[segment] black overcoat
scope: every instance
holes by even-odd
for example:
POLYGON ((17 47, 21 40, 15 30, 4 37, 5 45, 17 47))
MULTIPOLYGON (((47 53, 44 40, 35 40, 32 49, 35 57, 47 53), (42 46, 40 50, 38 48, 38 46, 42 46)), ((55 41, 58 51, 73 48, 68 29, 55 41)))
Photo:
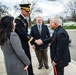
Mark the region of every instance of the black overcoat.
POLYGON ((67 66, 70 61, 70 57, 69 46, 69 36, 67 32, 66 33, 65 29, 60 26, 55 29, 52 37, 48 39, 42 41, 45 43, 47 43, 51 42, 50 49, 50 54, 52 61, 55 61, 59 66, 63 67, 67 66))

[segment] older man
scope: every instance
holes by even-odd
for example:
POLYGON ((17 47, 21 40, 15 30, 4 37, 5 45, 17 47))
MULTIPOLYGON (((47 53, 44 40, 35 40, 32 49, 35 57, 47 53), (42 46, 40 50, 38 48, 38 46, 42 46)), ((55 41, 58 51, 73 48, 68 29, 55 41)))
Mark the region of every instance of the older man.
POLYGON ((51 61, 52 65, 54 68, 54 75, 64 75, 64 67, 68 65, 68 64, 71 60, 70 59, 69 44, 69 36, 65 29, 63 28, 62 28, 61 24, 62 26, 62 21, 59 17, 55 17, 50 20, 50 25, 51 29, 55 30, 54 31, 53 35, 51 38, 41 41, 42 40, 38 40, 34 41, 38 44, 45 43, 43 44, 50 43, 51 41, 50 51, 51 57, 51 61))
MULTIPOLYGON (((48 30, 47 26, 43 24, 43 20, 42 17, 38 16, 37 16, 36 20, 36 24, 31 28, 31 36, 35 38, 33 39, 43 39, 41 40, 49 38, 50 36, 49 30, 48 30)), ((36 55, 39 63, 39 65, 38 69, 41 69, 43 66, 44 65, 46 69, 49 69, 48 62, 48 57, 47 52, 48 48, 47 50, 48 44, 44 44, 39 46, 40 45, 34 44, 32 44, 32 46, 35 50, 36 55)))

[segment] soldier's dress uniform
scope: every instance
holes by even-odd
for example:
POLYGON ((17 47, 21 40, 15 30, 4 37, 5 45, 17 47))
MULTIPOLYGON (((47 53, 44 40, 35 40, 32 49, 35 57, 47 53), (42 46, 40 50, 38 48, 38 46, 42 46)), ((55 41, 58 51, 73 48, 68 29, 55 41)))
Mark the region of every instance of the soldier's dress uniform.
MULTIPOLYGON (((26 37, 28 36, 27 32, 28 34, 28 23, 26 19, 20 14, 15 20, 16 24, 16 28, 15 31, 19 36, 21 40, 22 46, 24 50, 30 61, 31 62, 31 56, 28 42, 30 40, 28 39, 32 40, 32 37, 31 39, 26 37)), ((34 75, 33 72, 32 63, 29 65, 28 70, 29 75, 34 75)), ((29 4, 24 5, 26 4, 22 5, 20 5, 22 9, 26 9, 28 11, 29 11, 28 6, 29 4), (25 7, 26 7, 27 8, 25 8, 25 7)))

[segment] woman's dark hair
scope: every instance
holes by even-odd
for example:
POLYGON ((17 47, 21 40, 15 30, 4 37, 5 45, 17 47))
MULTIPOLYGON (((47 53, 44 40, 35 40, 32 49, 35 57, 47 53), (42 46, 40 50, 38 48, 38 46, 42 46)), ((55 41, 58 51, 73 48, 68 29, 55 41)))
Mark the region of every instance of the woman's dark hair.
POLYGON ((5 16, 1 18, 0 23, 0 45, 3 45, 5 41, 9 38, 10 38, 10 33, 12 32, 13 26, 13 22, 14 18, 10 16, 5 16))

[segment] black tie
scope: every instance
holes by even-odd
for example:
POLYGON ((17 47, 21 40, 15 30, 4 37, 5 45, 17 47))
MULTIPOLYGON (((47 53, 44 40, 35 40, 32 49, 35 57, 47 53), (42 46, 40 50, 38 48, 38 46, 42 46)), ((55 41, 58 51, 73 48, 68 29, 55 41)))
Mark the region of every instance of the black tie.
POLYGON ((39 28, 40 30, 40 26, 39 24, 39 28))

